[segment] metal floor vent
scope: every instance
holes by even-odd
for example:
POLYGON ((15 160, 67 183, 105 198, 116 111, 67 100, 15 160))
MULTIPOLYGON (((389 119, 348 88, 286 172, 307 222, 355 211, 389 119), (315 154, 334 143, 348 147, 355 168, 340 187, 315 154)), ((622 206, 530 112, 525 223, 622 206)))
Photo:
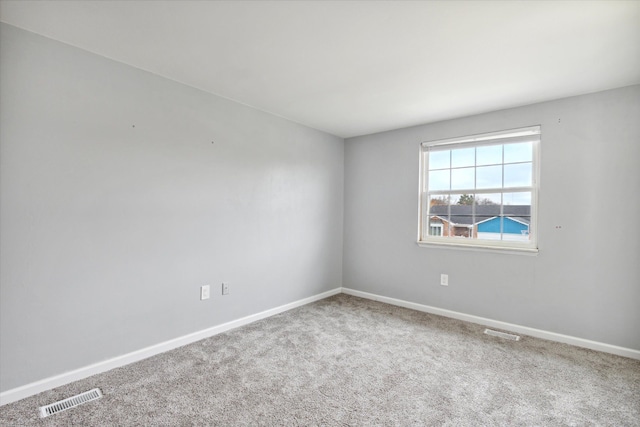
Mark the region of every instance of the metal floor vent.
POLYGON ((488 335, 494 336, 506 339, 515 341, 519 341, 520 340, 520 336, 503 332, 493 330, 489 329, 485 329, 484 333, 488 335))
POLYGON ((40 417, 43 418, 66 410, 97 399, 101 398, 103 395, 99 388, 96 388, 68 398, 39 408, 40 417))

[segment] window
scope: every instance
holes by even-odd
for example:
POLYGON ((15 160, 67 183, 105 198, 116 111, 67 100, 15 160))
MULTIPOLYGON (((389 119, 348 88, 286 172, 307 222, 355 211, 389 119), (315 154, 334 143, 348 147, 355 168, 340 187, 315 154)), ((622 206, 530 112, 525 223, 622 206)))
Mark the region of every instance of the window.
POLYGON ((434 223, 434 221, 431 221, 429 225, 430 229, 429 231, 429 235, 434 236, 442 236, 443 224, 441 223, 434 223))
POLYGON ((421 145, 421 172, 419 245, 449 245, 537 251, 537 238, 536 219, 539 161, 540 125, 519 129, 445 140, 426 142, 421 145))

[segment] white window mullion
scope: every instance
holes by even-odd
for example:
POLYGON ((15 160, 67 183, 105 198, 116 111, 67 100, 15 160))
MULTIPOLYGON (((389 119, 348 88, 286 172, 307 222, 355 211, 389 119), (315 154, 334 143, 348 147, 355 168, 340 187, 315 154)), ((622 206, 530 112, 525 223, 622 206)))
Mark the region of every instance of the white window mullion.
POLYGON ((504 167, 505 157, 504 153, 505 147, 503 144, 502 149, 502 189, 501 193, 500 214, 500 241, 504 241, 504 232, 503 234, 504 228, 504 183, 505 169, 504 167))

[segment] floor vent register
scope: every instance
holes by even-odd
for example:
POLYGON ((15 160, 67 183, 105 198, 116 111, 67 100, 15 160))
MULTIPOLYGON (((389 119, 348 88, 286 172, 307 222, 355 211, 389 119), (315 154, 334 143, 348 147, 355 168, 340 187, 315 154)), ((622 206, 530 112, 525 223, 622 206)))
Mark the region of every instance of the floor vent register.
POLYGON ((75 407, 94 400, 100 399, 103 395, 100 389, 96 388, 85 392, 59 401, 39 408, 39 413, 41 418, 47 417, 55 414, 75 407))
POLYGON ((485 329, 484 333, 488 335, 494 336, 509 340, 515 341, 519 341, 520 340, 520 336, 503 332, 493 330, 489 329, 485 329))

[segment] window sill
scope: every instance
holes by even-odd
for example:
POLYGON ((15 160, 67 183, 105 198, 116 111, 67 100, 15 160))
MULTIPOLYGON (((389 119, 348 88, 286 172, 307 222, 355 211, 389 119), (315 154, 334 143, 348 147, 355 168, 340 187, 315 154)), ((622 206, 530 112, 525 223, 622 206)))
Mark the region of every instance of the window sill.
POLYGON ((501 247, 502 246, 480 245, 473 245, 457 243, 433 242, 417 241, 418 246, 429 248, 442 248, 446 249, 468 251, 509 254, 531 256, 537 256, 539 250, 535 248, 501 247))

